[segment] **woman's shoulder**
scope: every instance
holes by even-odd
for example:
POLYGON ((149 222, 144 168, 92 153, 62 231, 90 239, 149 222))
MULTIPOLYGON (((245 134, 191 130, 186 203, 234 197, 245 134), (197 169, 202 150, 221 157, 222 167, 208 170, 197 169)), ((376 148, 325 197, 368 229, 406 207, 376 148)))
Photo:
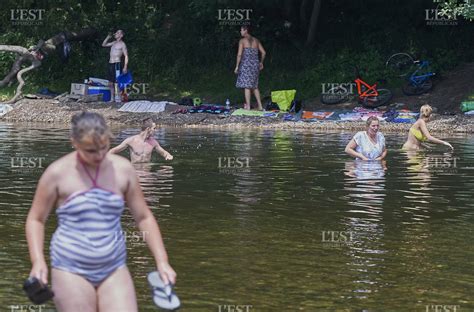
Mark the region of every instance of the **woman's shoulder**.
POLYGON ((355 140, 357 144, 361 144, 359 143, 364 139, 364 135, 365 131, 358 131, 358 132, 354 134, 353 139, 354 140, 355 140))
POLYGON ((426 123, 424 119, 423 118, 419 118, 413 125, 413 126, 418 127, 424 124, 425 126, 426 124, 426 123))
POLYGON ((70 153, 65 155, 54 161, 50 164, 47 167, 43 174, 43 176, 48 177, 58 177, 61 175, 67 174, 71 169, 75 158, 76 152, 72 152, 70 153))
POLYGON ((133 166, 130 161, 126 158, 120 155, 114 154, 108 154, 107 156, 109 161, 113 164, 114 169, 118 170, 120 172, 129 172, 130 170, 134 170, 133 166))

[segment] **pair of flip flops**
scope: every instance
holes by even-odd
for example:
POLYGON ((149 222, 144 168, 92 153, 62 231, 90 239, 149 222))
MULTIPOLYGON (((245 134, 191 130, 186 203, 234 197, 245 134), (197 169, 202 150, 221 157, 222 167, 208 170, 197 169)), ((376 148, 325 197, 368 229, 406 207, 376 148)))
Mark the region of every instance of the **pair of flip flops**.
POLYGON ((171 311, 176 310, 180 308, 180 301, 179 299, 173 290, 173 284, 165 284, 161 278, 159 272, 155 271, 148 273, 147 278, 148 282, 152 289, 152 294, 154 303, 160 308, 165 310, 169 310, 171 311))

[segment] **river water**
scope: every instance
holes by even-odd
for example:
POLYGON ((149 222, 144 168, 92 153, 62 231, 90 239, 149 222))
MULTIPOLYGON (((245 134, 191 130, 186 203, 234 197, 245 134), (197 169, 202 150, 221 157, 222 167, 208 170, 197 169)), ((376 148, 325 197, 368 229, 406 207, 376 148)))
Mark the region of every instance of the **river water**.
MULTIPOLYGON (((353 161, 342 151, 353 133, 347 132, 324 133, 281 130, 227 130, 160 128, 155 135, 164 148, 174 155, 174 161, 166 162, 155 154, 153 164, 136 166, 145 197, 160 225, 172 265, 179 275, 176 290, 182 302, 182 311, 290 311, 434 311, 436 304, 452 311, 471 311, 474 307, 474 242, 474 136, 445 137, 456 148, 452 154, 440 145, 426 152, 409 154, 399 150, 406 136, 385 133, 389 151, 386 163, 353 161)), ((24 231, 24 225, 38 179, 46 166, 71 150, 67 129, 48 125, 0 123, 0 271, 0 311, 15 311, 12 307, 30 304, 20 287, 31 269, 24 231)), ((144 274, 154 269, 153 258, 139 235, 131 235, 127 242, 128 264, 135 283, 140 311, 156 311, 144 274)), ((49 240, 56 227, 56 215, 52 213, 47 223, 45 253, 49 256, 49 240)), ((114 128, 114 146, 129 135, 137 133, 136 129, 114 128)), ((131 234, 138 230, 127 209, 122 218, 123 229, 131 234)), ((56 311, 50 302, 42 311, 56 311)))

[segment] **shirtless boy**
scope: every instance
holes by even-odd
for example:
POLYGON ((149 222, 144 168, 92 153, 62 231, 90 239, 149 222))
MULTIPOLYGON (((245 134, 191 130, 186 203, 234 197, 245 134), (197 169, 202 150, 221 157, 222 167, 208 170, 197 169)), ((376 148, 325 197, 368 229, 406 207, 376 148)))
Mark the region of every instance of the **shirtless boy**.
POLYGON ((115 41, 107 42, 112 38, 109 34, 102 43, 102 47, 110 47, 110 54, 108 68, 108 74, 109 86, 111 90, 111 96, 112 102, 115 98, 115 91, 116 75, 116 71, 127 73, 128 61, 129 61, 127 47, 123 40, 122 41, 124 34, 123 30, 117 30, 114 35, 115 41), (124 66, 121 70, 121 59, 124 55, 124 66))
POLYGON ((171 160, 174 158, 170 153, 163 149, 153 136, 155 132, 156 125, 151 118, 147 118, 142 121, 142 125, 141 132, 124 140, 121 144, 111 149, 110 149, 109 153, 115 154, 120 152, 124 150, 128 147, 130 152, 131 162, 136 163, 150 162, 152 155, 154 149, 166 160, 171 160))

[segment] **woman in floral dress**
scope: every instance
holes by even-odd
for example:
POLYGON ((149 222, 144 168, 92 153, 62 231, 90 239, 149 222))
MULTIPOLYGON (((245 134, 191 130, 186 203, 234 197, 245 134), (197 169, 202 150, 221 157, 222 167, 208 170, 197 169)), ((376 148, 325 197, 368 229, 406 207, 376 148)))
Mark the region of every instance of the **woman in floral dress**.
POLYGON ((257 101, 259 110, 263 110, 260 94, 258 87, 259 71, 263 69, 263 63, 266 53, 262 45, 258 39, 249 34, 249 26, 243 25, 240 30, 240 33, 243 38, 239 42, 236 66, 234 72, 238 75, 237 77, 236 88, 245 88, 245 100, 244 109, 250 109, 251 92, 253 92, 257 101), (261 55, 261 59, 259 61, 259 51, 261 55))

